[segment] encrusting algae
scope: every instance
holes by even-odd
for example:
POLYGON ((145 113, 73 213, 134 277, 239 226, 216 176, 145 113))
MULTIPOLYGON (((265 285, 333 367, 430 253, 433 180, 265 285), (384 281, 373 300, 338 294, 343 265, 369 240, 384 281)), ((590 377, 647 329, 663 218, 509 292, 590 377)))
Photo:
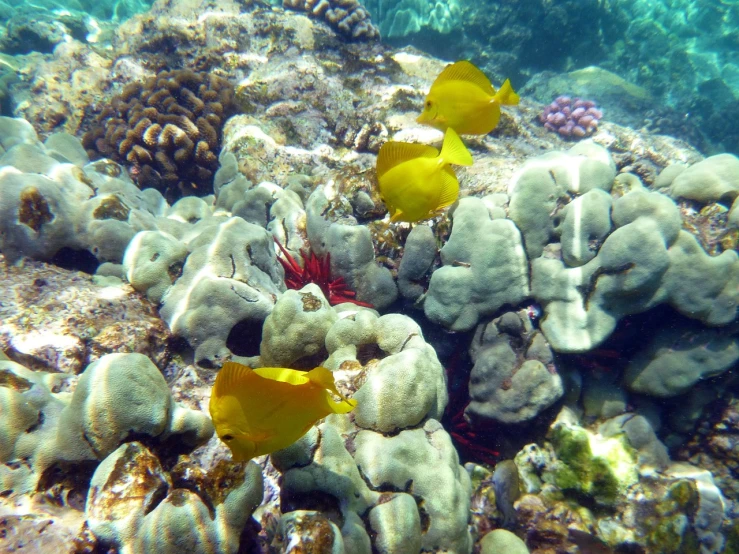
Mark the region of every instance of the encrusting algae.
POLYGON ((308 372, 282 368, 261 368, 255 369, 233 362, 226 362, 219 372, 212 390, 209 408, 216 432, 220 438, 231 450, 234 461, 245 462, 257 456, 268 454, 287 447, 299 439, 319 420, 332 413, 348 413, 356 407, 356 401, 345 397, 336 388, 332 373, 324 367, 318 367, 308 372), (332 393, 342 399, 338 402, 332 398, 332 393))
POLYGON ((384 144, 380 150, 377 160, 377 174, 380 193, 389 210, 393 222, 399 221, 416 222, 432 217, 441 209, 454 203, 459 196, 459 183, 450 164, 463 165, 467 166, 472 165, 472 157, 453 128, 449 128, 446 132, 441 152, 433 147, 425 145, 391 141, 384 144))
POLYGON ((483 72, 470 62, 462 60, 447 66, 434 81, 425 100, 424 111, 417 119, 418 123, 427 124, 443 131, 451 127, 459 134, 487 134, 497 127, 500 119, 500 105, 517 105, 520 97, 514 91, 508 78, 497 92, 483 72))

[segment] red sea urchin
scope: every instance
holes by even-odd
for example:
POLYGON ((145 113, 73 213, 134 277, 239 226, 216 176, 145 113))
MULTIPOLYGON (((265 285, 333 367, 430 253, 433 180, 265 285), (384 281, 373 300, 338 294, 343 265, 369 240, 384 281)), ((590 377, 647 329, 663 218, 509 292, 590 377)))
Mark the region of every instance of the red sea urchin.
POLYGON ((350 289, 342 277, 331 278, 330 269, 330 256, 328 252, 325 257, 319 257, 311 250, 300 249, 300 253, 303 261, 303 267, 289 253, 281 243, 275 238, 275 242, 285 258, 277 256, 285 271, 285 285, 290 289, 300 290, 309 283, 313 283, 319 286, 331 305, 349 302, 364 307, 373 308, 373 305, 355 299, 356 293, 350 289))

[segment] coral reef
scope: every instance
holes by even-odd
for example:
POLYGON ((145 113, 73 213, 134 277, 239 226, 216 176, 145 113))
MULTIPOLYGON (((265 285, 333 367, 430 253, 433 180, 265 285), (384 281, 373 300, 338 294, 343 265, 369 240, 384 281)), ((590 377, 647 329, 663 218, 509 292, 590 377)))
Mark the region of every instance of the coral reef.
MULTIPOLYGON (((738 280, 736 157, 722 155, 705 158, 678 140, 618 126, 609 103, 621 96, 624 111, 639 119, 655 99, 612 73, 591 66, 559 76, 573 87, 593 87, 610 116, 586 139, 563 153, 561 137, 536 122, 543 106, 525 97, 492 135, 466 139, 476 164, 460 171, 461 199, 448 213, 411 227, 389 222, 375 188, 375 154, 386 139, 438 145, 440 133, 413 124, 431 80, 445 65, 413 49, 391 50, 378 41, 351 40, 306 13, 271 8, 280 2, 164 2, 118 26, 100 49, 66 37, 46 56, 27 56, 11 89, 22 119, 0 118, 0 247, 5 267, 0 298, 0 345, 12 359, 0 362, 0 403, 19 417, 1 421, 0 551, 23 542, 63 550, 74 539, 89 551, 251 552, 318 548, 340 552, 483 552, 502 548, 553 551, 727 552, 737 543, 735 454, 738 280), (80 133, 106 102, 91 97, 136 81, 143 86, 164 68, 187 68, 238 83, 234 99, 243 113, 225 120, 210 195, 184 197, 171 204, 155 188, 139 189, 115 160, 91 162, 78 140, 55 129, 80 133), (215 372, 229 358, 256 367, 329 368, 341 392, 359 402, 352 414, 327 417, 292 446, 248 464, 228 464, 229 451, 212 433, 205 411, 215 372), (523 486, 504 489, 493 477, 492 468, 514 466, 523 486), (355 292, 360 305, 319 287, 332 281, 355 292), (38 262, 95 271, 92 278, 38 262), (319 273, 318 285, 296 282, 304 273, 319 273), (509 524, 525 545, 500 529, 509 524)), ((454 17, 488 36, 487 68, 505 66, 515 54, 535 64, 586 65, 610 36, 601 23, 603 4, 562 2, 496 3, 456 13, 453 1, 428 3, 445 26, 425 36, 456 38, 454 17), (539 48, 554 33, 563 33, 561 52, 539 48), (531 20, 542 35, 528 33, 531 20)), ((385 9, 425 9, 420 2, 398 2, 385 9)))
POLYGON ((292 446, 271 456, 273 462, 282 475, 281 495, 283 510, 303 510, 315 508, 317 499, 341 513, 340 531, 346 552, 370 553, 373 543, 387 552, 395 552, 399 545, 415 545, 416 549, 468 552, 472 545, 467 527, 470 481, 466 472, 460 465, 448 434, 438 422, 447 400, 443 369, 432 347, 426 343, 418 325, 406 316, 395 314, 378 317, 372 310, 348 305, 331 308, 317 286, 310 285, 300 291, 288 291, 278 301, 267 326, 285 330, 263 343, 262 359, 284 361, 319 348, 322 336, 328 358, 323 363, 352 389, 358 404, 353 416, 332 416, 292 446), (300 344, 290 346, 294 353, 288 358, 279 358, 289 337, 300 344), (297 332, 308 326, 312 332, 297 332))
POLYGON ((549 130, 556 133, 565 138, 581 139, 592 134, 598 129, 598 122, 602 117, 602 111, 596 108, 595 102, 578 98, 573 98, 566 96, 558 96, 552 103, 547 106, 539 117, 540 122, 549 130))
POLYGON ((218 157, 223 123, 233 110, 233 87, 229 82, 213 74, 197 73, 190 70, 161 71, 144 82, 131 83, 102 110, 90 131, 83 137, 83 143, 90 156, 107 157, 121 164, 130 166, 133 178, 141 189, 156 188, 171 202, 186 195, 206 196, 212 192, 213 175, 218 167, 218 157))
MULTIPOLYGON (((198 364, 217 367, 232 353, 226 345, 232 333, 238 330, 236 341, 241 337, 259 336, 263 321, 271 311, 280 292, 284 288, 281 268, 278 264, 271 235, 265 229, 236 217, 228 218, 212 217, 203 221, 200 231, 186 243, 190 253, 184 263, 181 276, 167 291, 162 301, 161 316, 175 335, 184 337, 195 351, 195 358, 198 364)), ((143 272, 152 256, 148 254, 158 241, 148 241, 135 256, 143 262, 137 265, 143 272)), ((241 345, 238 353, 252 355, 248 345, 241 345)))
POLYGON ((307 12, 311 16, 323 19, 338 32, 352 39, 371 40, 379 38, 379 31, 371 22, 369 12, 356 0, 283 0, 283 5, 288 8, 307 12))
POLYGON ((123 552, 160 552, 165 554, 219 552, 237 552, 242 538, 243 530, 252 513, 262 500, 263 482, 259 466, 252 462, 244 464, 222 461, 206 474, 197 466, 181 461, 169 472, 164 471, 157 457, 139 442, 129 442, 122 445, 103 460, 92 476, 85 509, 87 524, 101 546, 118 549, 123 552))
POLYGON ((561 550, 582 540, 581 531, 591 536, 588 542, 617 550, 627 546, 649 550, 674 551, 701 543, 705 552, 722 552, 728 527, 722 524, 726 503, 709 473, 687 464, 671 462, 666 456, 653 457, 663 445, 655 438, 651 427, 641 416, 627 415, 608 420, 592 431, 581 426, 572 412, 565 408, 552 426, 545 446, 530 445, 521 450, 515 458, 527 492, 516 504, 520 524, 525 531, 529 548, 556 544, 561 550), (584 507, 581 502, 576 509, 566 506, 571 497, 588 497, 596 505, 608 505, 607 511, 584 507))
POLYGON ((25 120, 0 118, 4 139, 0 165, 4 170, 0 176, 0 249, 11 263, 23 256, 50 261, 62 250, 87 251, 94 261, 119 263, 130 240, 140 230, 156 228, 155 219, 164 203, 160 194, 153 190, 142 192, 128 179, 117 164, 104 160, 90 164, 77 139, 64 133, 51 135, 42 145, 33 129, 25 120))
POLYGON ((452 214, 452 233, 440 252, 443 266, 432 273, 426 295, 423 301, 424 312, 431 321, 441 324, 455 331, 468 330, 474 327, 482 315, 491 314, 506 304, 514 305, 525 299, 529 293, 527 263, 520 232, 512 221, 507 219, 492 219, 483 201, 478 198, 462 198, 452 214))
POLYGON ((145 355, 133 354, 109 354, 90 364, 80 376, 72 395, 59 392, 66 378, 59 374, 31 371, 14 362, 0 360, 0 371, 3 375, 0 400, 5 413, 15 413, 17 417, 3 420, 0 433, 3 437, 0 472, 0 483, 6 496, 19 497, 37 489, 43 479, 54 481, 54 468, 81 465, 86 461, 102 460, 112 452, 131 435, 145 436, 163 441, 173 437, 183 445, 193 448, 207 441, 213 434, 213 426, 205 414, 175 403, 164 379, 158 369, 145 355))
POLYGON ((497 423, 519 423, 531 420, 557 401, 564 394, 564 386, 554 364, 554 356, 542 334, 534 329, 525 313, 508 312, 490 322, 478 325, 470 349, 470 354, 474 365, 471 370, 469 384, 470 403, 464 412, 474 420, 491 420, 497 423), (526 352, 517 352, 522 344, 526 352))

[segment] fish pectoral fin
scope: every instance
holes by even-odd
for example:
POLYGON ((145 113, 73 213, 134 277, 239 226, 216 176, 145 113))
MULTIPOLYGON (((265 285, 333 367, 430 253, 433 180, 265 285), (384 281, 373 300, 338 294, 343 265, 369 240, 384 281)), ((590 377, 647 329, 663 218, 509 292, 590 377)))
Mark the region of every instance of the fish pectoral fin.
POLYGON ((481 106, 478 116, 474 121, 469 122, 464 131, 465 134, 476 134, 483 135, 487 134, 496 128, 499 124, 501 112, 500 107, 500 103, 494 98, 487 103, 481 106))
POLYGON ((378 154, 376 168, 378 179, 394 167, 404 162, 421 157, 436 157, 440 154, 437 149, 427 145, 401 142, 389 141, 382 146, 378 154))
POLYGON ((470 83, 478 87, 491 96, 495 95, 495 91, 490 81, 484 73, 469 61, 461 60, 447 66, 439 75, 432 86, 447 81, 462 81, 470 83))
POLYGON ((459 196, 459 182, 452 168, 445 166, 441 172, 441 190, 436 210, 446 207, 456 202, 459 196))
POLYGON ((392 214, 390 220, 390 222, 394 222, 405 221, 404 216, 402 210, 396 209, 392 214))

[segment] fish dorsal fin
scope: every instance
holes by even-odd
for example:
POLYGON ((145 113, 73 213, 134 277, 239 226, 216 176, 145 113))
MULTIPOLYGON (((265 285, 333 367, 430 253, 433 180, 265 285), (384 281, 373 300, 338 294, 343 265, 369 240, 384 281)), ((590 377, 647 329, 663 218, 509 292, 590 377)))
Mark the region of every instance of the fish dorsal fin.
POLYGON ((222 368, 218 372, 214 386, 214 396, 219 397, 225 395, 230 394, 249 379, 253 371, 250 367, 234 362, 229 361, 223 364, 222 368))
POLYGON ((451 167, 445 166, 441 172, 442 185, 439 199, 437 209, 441 209, 454 203, 458 199, 459 193, 459 183, 455 173, 451 167))
POLYGON ((494 99, 499 103, 503 105, 517 105, 520 99, 519 95, 514 91, 510 82, 510 79, 506 79, 502 86, 495 95, 494 99))
POLYGON ((386 143, 382 146, 378 155, 376 168, 378 178, 394 167, 404 162, 421 157, 436 157, 440 154, 437 149, 427 145, 401 142, 391 141, 386 143))
POLYGON ((446 131, 441 152, 441 156, 445 163, 467 166, 471 166, 473 162, 472 156, 460 138, 456 131, 450 127, 446 131))
POLYGON ((442 71, 434 82, 431 88, 438 84, 449 81, 464 81, 475 85, 491 96, 495 95, 495 90, 486 75, 472 63, 466 60, 462 60, 449 65, 442 71))
POLYGON ((309 382, 310 380, 306 372, 285 368, 264 367, 253 370, 254 372, 261 377, 278 382, 294 385, 303 385, 309 382))
POLYGON ((336 387, 333 375, 331 371, 324 367, 319 366, 307 373, 307 375, 310 381, 327 390, 335 394, 341 398, 343 402, 335 402, 332 398, 327 398, 328 403, 334 413, 347 413, 354 409, 357 404, 356 400, 349 399, 342 394, 336 387))

